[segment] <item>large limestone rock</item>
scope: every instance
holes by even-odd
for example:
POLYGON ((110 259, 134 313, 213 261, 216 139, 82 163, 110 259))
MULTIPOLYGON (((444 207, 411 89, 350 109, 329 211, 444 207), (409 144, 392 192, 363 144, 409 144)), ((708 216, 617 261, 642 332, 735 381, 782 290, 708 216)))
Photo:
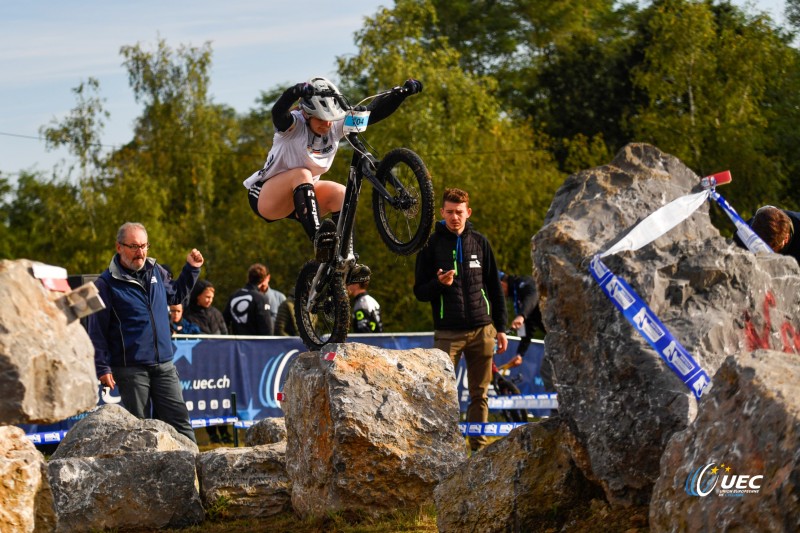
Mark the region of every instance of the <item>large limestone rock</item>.
POLYGON ((156 451, 168 451, 183 450, 192 453, 199 453, 197 445, 165 422, 153 419, 140 420, 117 404, 105 404, 94 409, 71 428, 54 453, 51 458, 58 459, 81 457, 93 457, 151 450, 156 451))
POLYGON ((302 354, 294 361, 284 387, 286 398, 283 403, 287 429, 286 468, 292 481, 292 506, 302 516, 321 516, 330 511, 355 512, 375 516, 400 508, 413 508, 433 501, 433 488, 464 459, 464 442, 458 428, 458 402, 452 363, 445 353, 435 349, 391 350, 352 343, 327 346, 330 354, 315 352, 302 354))
MULTIPOLYGON (((559 413, 573 433, 573 457, 588 478, 598 481, 612 505, 625 506, 647 503, 659 473, 658 462, 671 436, 685 429, 697 414, 697 403, 691 393, 605 296, 586 270, 590 259, 643 218, 674 199, 698 190, 699 177, 675 158, 649 145, 631 144, 620 151, 611 164, 571 175, 555 196, 541 231, 533 239, 533 255, 546 329, 545 355, 553 364, 555 387, 559 395, 559 413)), ((800 269, 792 258, 776 255, 756 256, 724 239, 711 223, 707 204, 667 234, 636 252, 625 252, 603 260, 614 273, 624 278, 712 377, 727 356, 746 353, 758 347, 799 352, 797 310, 800 306, 800 269)))
POLYGON ((140 420, 118 405, 108 404, 95 409, 71 428, 52 456, 48 469, 60 531, 86 531, 107 528, 148 528, 181 527, 202 521, 204 517, 194 459, 198 452, 197 445, 160 420, 140 420))
POLYGON ((541 423, 532 423, 518 428, 471 457, 439 484, 435 491, 437 514, 437 525, 440 532, 486 532, 559 530, 564 524, 565 511, 581 506, 588 506, 591 499, 603 495, 599 487, 588 482, 573 461, 566 444, 569 438, 557 419, 553 418, 541 423))
POLYGON ((800 398, 800 360, 797 355, 771 351, 757 351, 752 354, 728 358, 714 378, 712 391, 701 402, 698 416, 688 429, 673 436, 661 461, 661 476, 655 486, 650 509, 650 524, 654 531, 800 531, 800 398), (720 470, 716 476, 709 470, 699 478, 701 486, 716 480, 714 490, 705 497, 690 495, 686 492, 687 478, 711 463, 720 470), (731 483, 733 474, 746 492, 725 496, 719 489, 731 483), (752 476, 743 480, 741 476, 752 476))
POLYGON ((207 510, 213 507, 217 502, 224 501, 224 516, 229 519, 252 518, 265 518, 291 509, 291 483, 286 472, 285 460, 286 442, 281 443, 240 448, 218 448, 198 455, 196 463, 201 486, 201 497, 207 510))
POLYGON ((2 260, 0 264, 0 392, 0 422, 11 424, 40 424, 53 423, 90 409, 97 404, 97 383, 94 366, 94 350, 88 335, 78 321, 68 323, 65 314, 53 303, 51 294, 32 273, 32 263, 27 260, 2 260))
POLYGON ((14 426, 0 426, 0 531, 9 533, 38 532, 54 531, 56 524, 56 516, 53 504, 53 498, 47 476, 47 467, 43 456, 25 436, 24 431, 14 426))
POLYGON ((145 451, 99 457, 81 457, 51 460, 48 468, 58 520, 58 531, 92 531, 116 528, 121 529, 178 528, 201 522, 204 518, 195 468, 195 454, 187 451, 145 451))

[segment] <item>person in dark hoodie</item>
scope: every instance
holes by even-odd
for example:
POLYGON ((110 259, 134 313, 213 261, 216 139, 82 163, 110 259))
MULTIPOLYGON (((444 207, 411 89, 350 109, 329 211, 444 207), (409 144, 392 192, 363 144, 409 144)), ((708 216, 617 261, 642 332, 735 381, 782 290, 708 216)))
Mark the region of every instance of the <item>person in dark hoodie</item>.
MULTIPOLYGON (((463 352, 466 362, 470 401, 467 414, 467 422, 488 422, 488 390, 492 377, 492 361, 496 344, 497 353, 503 353, 507 347, 506 327, 507 313, 497 265, 490 245, 486 237, 474 230, 468 219, 472 213, 467 192, 454 188, 445 190, 441 212, 444 219, 436 224, 434 232, 416 258, 414 294, 418 300, 431 303, 434 326, 434 347, 442 350, 450 355, 455 369, 463 352)), ((489 443, 486 436, 469 437, 470 448, 474 452, 489 443)))
POLYGON ((212 305, 215 294, 215 290, 212 284, 206 280, 198 280, 191 293, 189 305, 185 313, 186 319, 199 326, 201 332, 205 334, 222 335, 228 335, 227 327, 222 313, 212 305))
MULTIPOLYGON (((212 305, 215 294, 215 290, 212 284, 206 280, 198 280, 191 294, 186 316, 187 320, 197 325, 203 334, 227 335, 228 331, 222 313, 212 305)), ((206 430, 212 443, 227 443, 232 441, 226 426, 208 426, 206 430)))
POLYGON ((118 385, 122 406, 138 418, 149 418, 151 405, 155 417, 173 426, 176 430, 195 442, 195 436, 182 395, 182 388, 173 361, 174 354, 168 317, 168 305, 181 303, 194 285, 204 260, 200 252, 194 248, 187 256, 186 263, 176 280, 168 279, 166 272, 154 259, 146 257, 150 246, 146 229, 141 223, 127 222, 118 229, 116 240, 116 252, 108 267, 95 282, 99 294, 107 308, 88 316, 87 329, 95 350, 95 364, 97 377, 104 386, 114 390, 118 385))

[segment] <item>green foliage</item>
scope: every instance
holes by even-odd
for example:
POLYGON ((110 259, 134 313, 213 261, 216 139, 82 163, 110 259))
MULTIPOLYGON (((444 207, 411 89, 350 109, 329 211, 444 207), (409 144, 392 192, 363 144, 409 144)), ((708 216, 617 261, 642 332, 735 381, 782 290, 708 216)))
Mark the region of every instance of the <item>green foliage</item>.
MULTIPOLYGON (((495 95, 497 85, 493 79, 467 73, 459 65, 459 55, 444 41, 432 42, 423 35, 422 28, 432 23, 433 12, 430 5, 413 1, 398 1, 394 10, 384 10, 365 22, 365 27, 355 38, 361 52, 341 63, 340 70, 345 80, 357 80, 367 95, 398 84, 411 77, 422 80, 425 88, 421 94, 410 97, 391 117, 369 129, 366 134, 372 144, 380 149, 405 146, 417 152, 425 162, 432 176, 438 214, 443 190, 449 187, 463 188, 470 193, 474 225, 489 237, 502 268, 523 272, 531 272, 530 238, 539 228, 556 187, 563 179, 545 148, 546 141, 530 123, 515 121, 502 114, 502 107, 495 95), (376 48, 387 52, 375 55, 376 48)), ((374 273, 370 291, 381 302, 385 326, 389 331, 430 329, 432 325, 429 306, 416 301, 411 290, 414 282, 414 257, 400 258, 391 254, 380 242, 373 225, 370 198, 362 194, 357 235, 362 258, 370 264, 374 273)))
POLYGON ((231 502, 230 498, 224 495, 220 495, 206 510, 206 518, 210 521, 219 521, 228 517, 228 509, 230 506, 231 502))

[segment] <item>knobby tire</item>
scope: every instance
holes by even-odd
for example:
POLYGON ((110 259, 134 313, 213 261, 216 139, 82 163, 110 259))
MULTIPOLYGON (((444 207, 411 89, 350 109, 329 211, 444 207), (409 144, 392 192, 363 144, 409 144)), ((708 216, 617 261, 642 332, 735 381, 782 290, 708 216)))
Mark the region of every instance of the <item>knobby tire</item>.
POLYGON ((295 314, 299 334, 305 345, 310 350, 320 350, 325 344, 345 342, 349 328, 350 318, 350 305, 342 274, 334 272, 328 275, 321 292, 316 309, 309 311, 307 306, 312 284, 320 263, 313 260, 307 262, 302 268, 298 277, 295 290, 295 314))
POLYGON ((378 232, 384 242, 391 251, 400 255, 410 255, 416 253, 425 245, 432 227, 434 215, 433 188, 429 172, 421 158, 411 150, 404 148, 398 148, 388 152, 379 165, 376 175, 379 180, 395 198, 404 198, 408 205, 400 208, 395 208, 384 199, 377 190, 373 190, 373 212, 378 232), (392 172, 399 182, 399 188, 391 180, 392 172))

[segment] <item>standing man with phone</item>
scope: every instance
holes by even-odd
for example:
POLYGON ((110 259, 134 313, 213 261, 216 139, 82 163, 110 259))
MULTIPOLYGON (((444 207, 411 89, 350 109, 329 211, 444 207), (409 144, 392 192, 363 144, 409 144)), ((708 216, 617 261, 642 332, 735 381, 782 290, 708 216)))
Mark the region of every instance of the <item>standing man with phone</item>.
MULTIPOLYGON (((472 213, 467 192, 454 188, 444 191, 441 213, 444 220, 437 223, 426 247, 419 252, 416 260, 414 292, 417 300, 431 302, 434 326, 434 347, 449 353, 456 370, 462 352, 466 361, 470 401, 467 413, 467 422, 488 422, 488 388, 492 378, 492 361, 496 343, 497 353, 503 353, 508 346, 505 331, 507 317, 504 297, 493 252, 486 237, 474 230, 468 220, 472 213)), ((488 444, 485 436, 469 437, 470 448, 474 452, 488 444)))

